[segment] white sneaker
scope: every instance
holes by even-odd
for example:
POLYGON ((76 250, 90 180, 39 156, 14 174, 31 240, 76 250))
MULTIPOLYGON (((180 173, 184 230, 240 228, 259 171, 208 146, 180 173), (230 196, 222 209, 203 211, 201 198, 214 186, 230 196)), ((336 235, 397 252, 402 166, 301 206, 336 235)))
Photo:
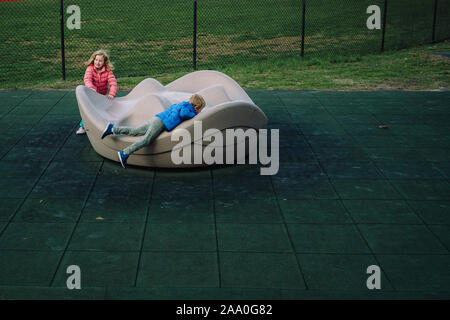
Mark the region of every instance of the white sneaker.
POLYGON ((82 127, 80 127, 76 132, 77 135, 81 135, 86 134, 86 132, 84 128, 82 127))

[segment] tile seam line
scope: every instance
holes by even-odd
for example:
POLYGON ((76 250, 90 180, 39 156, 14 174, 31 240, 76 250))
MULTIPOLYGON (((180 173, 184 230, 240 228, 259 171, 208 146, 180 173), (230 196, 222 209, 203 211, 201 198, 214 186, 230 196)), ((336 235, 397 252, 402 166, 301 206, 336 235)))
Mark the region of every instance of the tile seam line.
MULTIPOLYGON (((70 235, 66 243, 64 250, 62 250, 62 254, 59 259, 59 260, 49 284, 51 288, 54 282, 57 274, 57 273, 67 252, 71 241, 79 223, 80 222, 83 211, 90 197, 90 195, 93 189, 98 176, 102 169, 104 164, 104 160, 103 160, 97 171, 94 180, 93 178, 89 189, 89 191, 86 196, 83 203, 79 213, 77 221, 74 224, 74 226, 70 235)), ((71 134, 73 134, 72 131, 71 134)))
POLYGON ((290 233, 288 227, 286 223, 285 218, 278 199, 278 195, 274 187, 272 176, 269 177, 271 183, 272 189, 275 196, 274 200, 275 200, 278 209, 281 217, 282 219, 282 223, 290 244, 291 253, 293 253, 297 265, 298 271, 299 271, 303 281, 304 286, 305 284, 305 288, 307 291, 309 287, 303 270, 298 256, 296 253, 296 249, 290 233))
MULTIPOLYGON (((353 216, 349 210, 345 205, 341 197, 335 188, 335 187, 328 175, 326 174, 329 180, 329 182, 338 196, 340 203, 344 207, 353 223, 354 229, 355 227, 359 235, 364 242, 369 251, 372 255, 373 258, 381 269, 388 282, 395 291, 396 289, 393 283, 389 278, 387 272, 381 264, 367 240, 364 236, 362 232, 356 223, 353 216)), ((364 146, 356 140, 348 131, 344 125, 344 130, 351 138, 351 140, 356 142, 360 148, 364 146)), ((327 112, 334 120, 339 122, 331 112, 324 105, 320 100, 319 103, 322 107, 324 107, 327 112)), ((381 176, 382 177, 386 177, 375 164, 373 164, 373 161, 369 161, 374 165, 376 169, 381 176)), ((317 159, 322 170, 326 173, 326 171, 322 163, 317 159)), ((379 121, 373 114, 369 112, 377 121, 379 121)), ((367 155, 365 151, 363 152, 367 155)), ((388 182, 392 186, 392 185, 388 182)))
POLYGON ((145 238, 149 222, 150 209, 152 202, 152 198, 154 187, 156 175, 156 171, 154 169, 153 171, 153 175, 151 188, 150 193, 147 200, 147 209, 142 238, 137 264, 136 273, 133 287, 137 287, 137 283, 139 276, 140 269, 142 258, 143 252, 147 252, 144 250, 144 246, 145 238))

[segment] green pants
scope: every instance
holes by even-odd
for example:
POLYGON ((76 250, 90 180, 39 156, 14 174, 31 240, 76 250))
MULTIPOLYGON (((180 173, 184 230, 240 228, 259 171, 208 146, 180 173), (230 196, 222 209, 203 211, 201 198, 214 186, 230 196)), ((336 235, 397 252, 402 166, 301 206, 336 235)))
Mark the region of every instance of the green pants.
POLYGON ((120 134, 132 136, 143 136, 143 137, 123 150, 123 151, 127 156, 134 152, 151 143, 165 128, 164 124, 160 118, 155 116, 147 123, 137 128, 127 127, 126 126, 118 127, 114 126, 112 130, 114 134, 120 134))

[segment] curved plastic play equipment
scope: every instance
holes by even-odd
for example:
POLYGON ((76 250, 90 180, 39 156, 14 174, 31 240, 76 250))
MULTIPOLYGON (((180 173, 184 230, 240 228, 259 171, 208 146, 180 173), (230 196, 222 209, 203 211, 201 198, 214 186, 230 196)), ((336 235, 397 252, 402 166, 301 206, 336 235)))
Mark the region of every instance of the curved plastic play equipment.
POLYGON ((118 126, 130 126, 135 127, 145 124, 156 114, 163 111, 175 103, 188 100, 194 92, 204 97, 206 104, 205 108, 193 118, 185 121, 171 131, 164 131, 150 144, 132 154, 128 160, 128 164, 153 167, 184 167, 203 166, 208 165, 203 161, 199 163, 194 163, 194 144, 201 144, 203 150, 211 143, 202 135, 207 130, 213 128, 220 130, 223 137, 223 157, 226 157, 226 145, 234 144, 234 156, 236 160, 236 149, 239 144, 245 144, 245 155, 252 151, 244 139, 234 139, 226 141, 225 129, 244 129, 253 128, 257 130, 266 127, 267 119, 263 112, 234 80, 222 73, 208 70, 190 73, 164 86, 155 79, 149 78, 142 81, 126 96, 113 99, 109 99, 91 89, 81 85, 76 88, 76 96, 81 116, 90 142, 97 153, 111 160, 118 161, 117 152, 123 149, 141 137, 117 136, 111 135, 100 140, 102 132, 109 121, 118 126), (171 160, 171 153, 174 147, 179 145, 181 140, 171 141, 171 135, 177 128, 183 128, 189 131, 192 138, 191 145, 192 162, 188 163, 176 164, 171 160), (201 137, 194 135, 194 121, 201 121, 201 137))

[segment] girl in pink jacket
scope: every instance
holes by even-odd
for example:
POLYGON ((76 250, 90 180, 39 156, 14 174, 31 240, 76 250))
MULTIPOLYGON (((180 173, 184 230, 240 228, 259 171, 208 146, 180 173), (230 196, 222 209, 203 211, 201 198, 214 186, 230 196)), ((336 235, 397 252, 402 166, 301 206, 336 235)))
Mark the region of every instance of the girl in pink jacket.
MULTIPOLYGON (((109 86, 109 93, 107 97, 112 100, 115 96, 117 91, 117 82, 112 71, 113 67, 110 61, 108 54, 103 50, 99 50, 94 52, 86 64, 87 68, 84 76, 84 80, 85 86, 90 88, 101 94, 106 95, 108 92, 108 84, 109 86)), ((80 121, 80 127, 76 133, 79 134, 85 134, 85 130, 83 125, 83 121, 80 121)))

